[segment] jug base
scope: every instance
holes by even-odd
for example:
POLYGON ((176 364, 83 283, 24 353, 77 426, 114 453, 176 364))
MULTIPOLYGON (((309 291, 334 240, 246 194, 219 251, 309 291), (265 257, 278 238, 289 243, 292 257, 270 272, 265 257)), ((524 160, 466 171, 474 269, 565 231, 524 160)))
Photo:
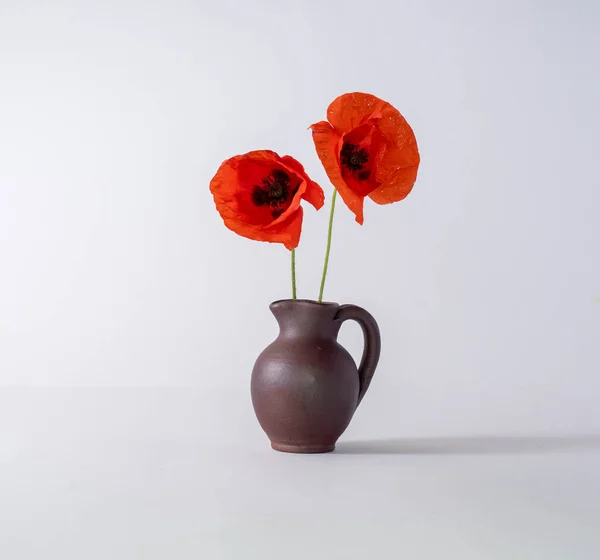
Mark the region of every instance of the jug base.
POLYGON ((271 442, 271 446, 274 450, 287 453, 302 453, 309 454, 326 453, 334 451, 335 447, 335 444, 300 444, 300 445, 275 442, 271 442))

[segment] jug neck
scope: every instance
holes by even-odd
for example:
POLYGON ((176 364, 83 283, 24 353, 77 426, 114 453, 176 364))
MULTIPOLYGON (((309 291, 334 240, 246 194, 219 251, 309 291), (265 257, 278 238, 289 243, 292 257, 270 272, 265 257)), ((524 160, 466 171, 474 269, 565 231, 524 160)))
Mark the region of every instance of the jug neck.
POLYGON ((310 300, 279 300, 271 304, 270 308, 279 325, 281 337, 326 338, 336 338, 341 324, 335 319, 339 307, 338 303, 320 303, 310 300))

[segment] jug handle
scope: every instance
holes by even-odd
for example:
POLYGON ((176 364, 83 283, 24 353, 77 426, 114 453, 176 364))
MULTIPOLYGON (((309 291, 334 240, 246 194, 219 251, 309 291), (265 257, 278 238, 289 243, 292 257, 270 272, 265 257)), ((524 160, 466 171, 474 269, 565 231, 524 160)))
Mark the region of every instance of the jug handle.
POLYGON ((365 343, 360 365, 358 369, 359 379, 359 392, 357 406, 361 401, 365 394, 370 384, 379 360, 381 348, 381 341, 379 328, 375 320, 371 314, 364 309, 358 306, 349 304, 339 306, 335 319, 341 322, 348 320, 354 320, 359 324, 363 332, 365 343))

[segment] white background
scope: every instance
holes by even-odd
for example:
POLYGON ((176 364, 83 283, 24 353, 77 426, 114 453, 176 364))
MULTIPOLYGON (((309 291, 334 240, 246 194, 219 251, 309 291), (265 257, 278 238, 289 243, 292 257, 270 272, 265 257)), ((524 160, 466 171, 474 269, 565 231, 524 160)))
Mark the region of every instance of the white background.
MULTIPOLYGON (((120 1, 0 0, 0 557, 7 560, 93 558, 266 558, 308 553, 329 558, 437 558, 452 551, 463 558, 584 559, 599 557, 599 456, 570 448, 597 446, 600 429, 600 184, 598 165, 600 118, 600 5, 593 0, 388 0, 120 1), (368 395, 343 439, 354 453, 308 458, 272 454, 252 414, 248 390, 252 362, 278 331, 267 304, 289 294, 289 253, 281 246, 250 242, 226 230, 215 210, 207 185, 220 163, 230 155, 264 147, 297 157, 330 197, 331 190, 306 127, 323 118, 330 100, 347 91, 369 91, 395 104, 414 128, 423 158, 417 183, 407 200, 384 208, 368 202, 362 228, 342 204, 338 207, 326 299, 365 306, 378 320, 383 336, 382 361, 368 395), (351 443, 383 439, 381 446, 351 443), (499 436, 482 446, 478 436, 499 436)), ((316 298, 325 243, 327 207, 317 214, 308 207, 298 256, 299 296, 316 298)), ((359 329, 348 326, 340 339, 358 357, 362 344, 359 329)))

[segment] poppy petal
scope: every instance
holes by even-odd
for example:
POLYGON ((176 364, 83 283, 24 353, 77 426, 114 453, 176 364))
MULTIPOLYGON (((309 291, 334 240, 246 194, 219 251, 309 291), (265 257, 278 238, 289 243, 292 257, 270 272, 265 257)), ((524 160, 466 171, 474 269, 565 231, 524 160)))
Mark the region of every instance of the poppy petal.
POLYGON ((378 204, 386 204, 402 200, 410 193, 416 181, 420 158, 415 136, 411 128, 399 112, 390 106, 393 111, 386 111, 389 118, 382 119, 378 124, 381 133, 391 141, 377 166, 377 179, 382 183, 377 189, 369 194, 370 198, 378 204), (395 123, 393 127, 390 123, 395 123))
POLYGON ((325 198, 324 192, 320 185, 315 182, 308 180, 306 192, 304 194, 303 198, 309 203, 317 210, 323 207, 325 198))
POLYGON ((328 121, 341 133, 347 132, 363 123, 364 119, 378 117, 380 112, 387 103, 378 98, 373 95, 359 92, 344 94, 335 99, 329 106, 327 112, 328 121))
POLYGON ((399 148, 392 145, 388 144, 377 166, 378 178, 382 183, 385 182, 386 178, 396 172, 398 169, 419 166, 420 162, 420 157, 416 141, 414 137, 399 148))
POLYGON ((364 196, 358 195, 347 185, 342 176, 338 155, 341 138, 340 134, 327 121, 321 121, 311 126, 313 139, 318 156, 332 184, 337 190, 347 206, 356 215, 356 220, 361 226, 364 220, 363 213, 364 196))
POLYGON ((287 167, 292 170, 296 173, 301 176, 306 176, 306 172, 302 164, 298 161, 292 157, 288 155, 281 156, 281 162, 287 167))
POLYGON ((418 166, 399 169, 391 176, 387 182, 368 195, 376 203, 381 205, 388 204, 402 200, 410 193, 415 183, 417 176, 418 166))
POLYGON ((377 121, 376 126, 388 141, 393 142, 396 147, 400 148, 404 147, 407 143, 412 142, 416 143, 414 132, 406 120, 398 110, 387 102, 383 102, 381 113, 381 118, 377 121))
POLYGON ((252 240, 276 243, 283 243, 286 248, 290 250, 295 249, 299 243, 302 225, 303 215, 302 206, 285 221, 274 226, 259 227, 261 226, 252 227, 254 226, 244 227, 237 217, 227 217, 223 216, 223 221, 227 228, 241 236, 252 240))
POLYGON ((306 173, 302 164, 290 156, 282 156, 282 161, 286 166, 301 176, 306 182, 305 190, 303 190, 302 197, 303 198, 318 210, 324 205, 324 192, 320 185, 310 179, 306 173))
POLYGON ((303 218, 303 208, 300 206, 288 219, 287 221, 276 225, 270 226, 261 231, 258 237, 253 238, 259 240, 283 243, 288 250, 296 249, 299 244, 301 233, 303 218))

